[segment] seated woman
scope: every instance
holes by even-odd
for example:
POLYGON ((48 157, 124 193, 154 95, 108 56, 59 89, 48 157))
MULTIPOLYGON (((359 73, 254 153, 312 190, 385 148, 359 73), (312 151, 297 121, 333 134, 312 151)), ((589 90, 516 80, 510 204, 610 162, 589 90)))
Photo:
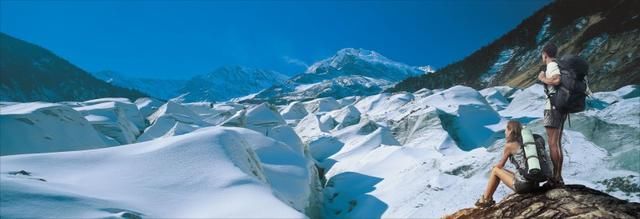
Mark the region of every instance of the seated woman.
POLYGON ((517 193, 526 193, 531 192, 538 187, 538 183, 525 179, 519 171, 520 167, 525 167, 525 160, 524 153, 521 147, 523 143, 521 132, 522 130, 522 126, 519 121, 513 120, 509 121, 505 130, 506 142, 502 156, 502 157, 498 164, 492 168, 488 184, 484 193, 480 199, 474 204, 479 207, 488 207, 494 204, 493 195, 499 184, 501 182, 517 193), (503 168, 508 158, 515 165, 517 170, 515 174, 503 168))

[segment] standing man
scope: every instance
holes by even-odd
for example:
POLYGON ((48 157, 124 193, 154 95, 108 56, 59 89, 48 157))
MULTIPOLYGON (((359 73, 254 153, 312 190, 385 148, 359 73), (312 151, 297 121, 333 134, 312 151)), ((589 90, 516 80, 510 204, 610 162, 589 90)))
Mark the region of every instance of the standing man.
POLYGON ((541 52, 542 61, 546 66, 546 71, 541 71, 538 76, 539 80, 545 84, 545 92, 547 95, 544 112, 544 126, 546 130, 551 159, 553 164, 553 178, 548 181, 552 187, 563 186, 564 182, 561 174, 563 159, 563 154, 561 146, 561 140, 564 122, 567 117, 567 113, 562 113, 553 106, 552 105, 549 96, 554 95, 556 92, 555 86, 560 85, 560 70, 556 61, 557 52, 557 48, 554 44, 550 43, 544 46, 541 52))

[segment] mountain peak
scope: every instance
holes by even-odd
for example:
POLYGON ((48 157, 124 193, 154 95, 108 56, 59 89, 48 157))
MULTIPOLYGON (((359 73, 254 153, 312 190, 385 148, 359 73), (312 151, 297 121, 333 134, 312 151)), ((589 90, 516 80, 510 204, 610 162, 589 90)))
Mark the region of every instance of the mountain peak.
POLYGON ((185 101, 189 102, 198 101, 220 101, 227 100, 232 98, 245 96, 259 91, 274 85, 283 83, 288 77, 276 71, 260 69, 236 65, 224 65, 207 74, 197 76, 188 81, 184 87, 180 91, 180 93, 189 93, 183 97, 185 101))
POLYGON ((283 85, 277 85, 262 91, 254 96, 254 101, 269 101, 275 103, 283 103, 296 100, 300 101, 314 98, 330 96, 336 98, 358 95, 369 95, 374 94, 394 85, 398 81, 417 75, 426 74, 425 70, 386 58, 386 57, 374 51, 363 49, 349 48, 345 48, 336 52, 336 54, 330 57, 315 63, 308 68, 306 72, 294 76, 283 85))
POLYGON ((233 65, 226 65, 219 67, 212 72, 224 72, 222 71, 231 72, 235 72, 244 71, 246 72, 258 70, 256 69, 255 69, 239 65, 235 65, 231 64, 233 65))
POLYGON ((356 56, 362 59, 373 61, 392 61, 382 55, 381 54, 371 50, 368 50, 360 48, 343 48, 337 52, 336 56, 356 56))
POLYGON ((217 76, 217 77, 221 76, 244 77, 250 77, 252 76, 264 78, 272 78, 278 81, 285 81, 288 77, 278 72, 272 70, 268 70, 248 67, 243 66, 239 65, 224 65, 207 74, 209 76, 217 76))
POLYGON ((360 48, 344 48, 338 51, 337 51, 335 55, 326 59, 317 62, 312 65, 307 69, 306 73, 316 73, 325 71, 329 68, 339 69, 347 65, 354 64, 361 62, 369 64, 378 64, 390 66, 393 66, 411 71, 418 71, 416 67, 410 66, 403 63, 398 62, 391 60, 377 52, 360 48))
POLYGON ((425 65, 427 66, 423 66, 417 67, 421 70, 426 74, 433 73, 436 71, 435 68, 434 68, 430 65, 425 65))

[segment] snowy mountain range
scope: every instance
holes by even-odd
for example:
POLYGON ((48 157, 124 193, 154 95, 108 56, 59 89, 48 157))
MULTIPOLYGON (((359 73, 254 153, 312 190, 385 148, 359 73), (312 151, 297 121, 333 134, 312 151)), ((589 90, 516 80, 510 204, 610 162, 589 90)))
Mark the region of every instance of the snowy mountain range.
POLYGON ((347 48, 338 51, 334 56, 320 61, 313 64, 303 73, 294 76, 281 85, 276 85, 264 90, 253 96, 252 101, 258 102, 262 101, 266 101, 274 103, 285 103, 293 101, 307 100, 316 98, 329 97, 340 98, 353 95, 368 95, 378 93, 400 81, 409 77, 418 75, 425 74, 425 71, 418 67, 411 66, 391 60, 374 51, 362 49, 347 48))
POLYGON ((185 102, 216 101, 226 101, 235 98, 254 103, 261 102, 281 103, 325 97, 343 98, 347 96, 376 94, 411 76, 430 74, 434 72, 432 66, 411 66, 389 59, 374 51, 350 48, 340 50, 333 56, 315 63, 304 72, 290 78, 287 76, 274 71, 237 66, 223 66, 209 73, 195 76, 187 80, 174 80, 130 77, 113 71, 99 71, 91 75, 49 52, 39 47, 3 34, 2 47, 3 56, 0 95, 1 100, 10 101, 42 101, 83 100, 101 97, 125 97, 133 99, 145 96, 163 100, 177 98, 185 102), (51 77, 55 75, 67 75, 63 77, 51 77), (20 75, 16 72, 26 72, 20 75))
POLYGON ((155 79, 147 78, 138 78, 128 77, 113 71, 101 71, 92 73, 93 76, 110 84, 122 87, 138 90, 147 94, 152 97, 160 99, 167 100, 179 96, 180 94, 179 90, 186 84, 186 80, 155 79))
POLYGON ((274 85, 282 84, 289 77, 274 71, 237 66, 223 66, 209 73, 201 75, 197 75, 187 80, 174 80, 127 77, 112 71, 104 71, 93 73, 94 76, 108 83, 123 87, 139 90, 148 94, 152 97, 160 99, 167 100, 178 97, 183 101, 190 102, 209 101, 214 102, 219 101, 223 101, 252 94, 274 85))
POLYGON ((232 98, 239 97, 255 93, 272 86, 282 84, 289 77, 274 71, 237 66, 226 66, 217 69, 210 73, 196 76, 186 82, 183 88, 179 89, 179 93, 186 94, 183 98, 188 102, 203 101, 224 101, 232 98))
MULTIPOLYGON (((0 167, 0 196, 9 198, 1 200, 0 217, 126 217, 198 217, 215 218, 238 217, 310 218, 435 218, 472 206, 484 189, 491 166, 499 160, 504 142, 504 129, 508 119, 520 120, 535 133, 545 135, 541 117, 545 97, 541 85, 533 85, 523 90, 506 86, 490 87, 479 91, 465 86, 455 86, 445 90, 421 90, 414 92, 385 93, 336 99, 327 97, 281 105, 228 102, 210 103, 181 103, 144 98, 131 102, 124 98, 106 98, 77 102, 46 103, 42 102, 0 102, 0 167)), ((640 84, 595 94, 589 98, 588 110, 573 115, 562 139, 565 157, 564 175, 566 183, 586 185, 625 200, 640 202, 640 149, 640 111, 640 84)), ((498 200, 510 193, 507 187, 500 186, 494 198, 498 200)))
POLYGON ((378 93, 392 86, 399 81, 414 76, 433 73, 434 69, 430 66, 415 67, 391 60, 374 51, 362 49, 346 48, 339 51, 333 56, 315 63, 304 72, 290 77, 273 71, 237 66, 224 66, 210 73, 196 76, 186 81, 181 81, 128 78, 113 72, 107 71, 95 73, 96 77, 113 84, 142 91, 148 93, 155 98, 168 99, 180 96, 181 101, 189 102, 208 101, 225 101, 235 98, 254 103, 262 102, 283 103, 299 100, 307 100, 322 97, 330 97, 338 98, 355 95, 368 95, 378 93))

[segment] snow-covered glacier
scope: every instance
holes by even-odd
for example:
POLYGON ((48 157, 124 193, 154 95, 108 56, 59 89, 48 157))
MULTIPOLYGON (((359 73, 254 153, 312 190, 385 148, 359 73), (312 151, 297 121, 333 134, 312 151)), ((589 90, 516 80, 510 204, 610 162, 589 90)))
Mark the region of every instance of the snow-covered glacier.
MULTIPOLYGON (((0 102, 0 196, 0 217, 110 217, 305 218, 435 218, 471 206, 486 186, 490 167, 497 162, 504 144, 504 128, 509 118, 521 121, 536 133, 546 137, 541 121, 544 98, 541 85, 534 85, 523 89, 500 86, 477 90, 463 86, 455 86, 448 89, 346 96, 337 98, 329 96, 295 101, 283 105, 243 102, 199 102, 189 103, 142 98, 132 102, 122 98, 106 98, 81 102, 41 103, 0 102)), ((639 201, 640 141, 640 85, 630 85, 614 91, 596 93, 589 97, 587 111, 571 115, 563 139, 565 159, 563 171, 567 183, 583 184, 626 200, 639 201), (613 179, 625 185, 606 183, 613 179)), ((501 185, 494 198, 499 200, 511 191, 501 185)), ((363 54, 373 59, 375 54, 363 54)))

